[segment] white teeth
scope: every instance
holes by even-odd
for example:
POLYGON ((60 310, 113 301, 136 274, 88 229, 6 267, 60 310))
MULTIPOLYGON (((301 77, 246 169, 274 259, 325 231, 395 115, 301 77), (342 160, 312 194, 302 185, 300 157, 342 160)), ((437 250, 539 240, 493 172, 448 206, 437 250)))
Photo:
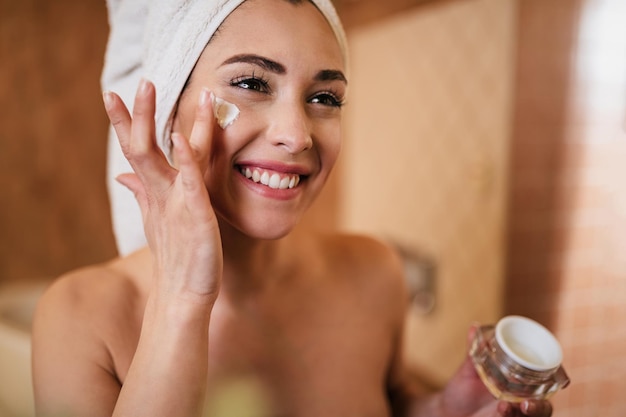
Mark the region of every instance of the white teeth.
POLYGON ((267 186, 273 189, 281 189, 281 190, 294 188, 300 183, 300 175, 286 175, 281 177, 281 175, 277 173, 270 174, 266 171, 260 171, 257 169, 252 170, 251 168, 240 168, 241 173, 247 178, 253 181, 267 186))
POLYGON ((269 184, 268 184, 270 188, 276 189, 279 188, 281 180, 279 175, 275 173, 270 178, 269 184))
POLYGON ((290 178, 289 177, 285 177, 280 180, 279 187, 281 189, 285 189, 289 188, 290 180, 290 178))

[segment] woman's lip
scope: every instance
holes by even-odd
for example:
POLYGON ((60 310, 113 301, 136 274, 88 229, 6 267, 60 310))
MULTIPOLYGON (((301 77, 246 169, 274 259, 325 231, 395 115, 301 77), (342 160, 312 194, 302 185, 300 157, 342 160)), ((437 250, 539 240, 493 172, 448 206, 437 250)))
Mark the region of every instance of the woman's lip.
POLYGON ((252 170, 256 169, 261 170, 275 172, 281 174, 292 174, 302 176, 307 176, 311 174, 311 170, 303 165, 297 164, 290 164, 273 161, 243 161, 235 164, 238 170, 244 169, 248 168, 252 170))

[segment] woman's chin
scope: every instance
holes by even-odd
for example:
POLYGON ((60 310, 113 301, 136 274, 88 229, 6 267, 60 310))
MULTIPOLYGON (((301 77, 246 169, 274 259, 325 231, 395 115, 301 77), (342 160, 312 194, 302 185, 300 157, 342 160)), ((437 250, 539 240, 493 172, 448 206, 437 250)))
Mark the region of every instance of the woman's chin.
POLYGON ((295 228, 301 217, 292 216, 288 219, 283 216, 274 216, 255 216, 254 218, 242 219, 238 221, 230 221, 226 220, 227 226, 221 222, 220 228, 224 233, 226 228, 235 231, 251 239, 266 240, 275 240, 280 239, 288 235, 295 228))

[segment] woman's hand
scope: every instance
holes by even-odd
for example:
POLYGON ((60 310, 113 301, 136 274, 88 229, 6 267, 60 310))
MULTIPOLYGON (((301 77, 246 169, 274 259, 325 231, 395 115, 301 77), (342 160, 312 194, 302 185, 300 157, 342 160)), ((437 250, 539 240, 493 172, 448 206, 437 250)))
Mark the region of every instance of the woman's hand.
MULTIPOLYGON (((485 387, 477 373, 469 356, 441 393, 440 403, 441 415, 448 417, 550 417, 552 413, 552 405, 549 401, 529 400, 516 404, 495 400, 485 387)), ((472 327, 467 338, 472 341, 476 328, 472 327)))
POLYGON ((119 96, 110 92, 104 93, 105 108, 119 139, 120 145, 134 172, 120 175, 117 180, 133 192, 140 206, 147 240, 153 255, 156 284, 160 289, 172 295, 195 299, 201 302, 214 302, 219 291, 223 266, 222 250, 218 224, 204 180, 207 169, 215 122, 209 91, 204 88, 200 95, 194 123, 189 139, 176 132, 172 134, 173 156, 177 169, 171 166, 157 144, 155 133, 155 89, 152 83, 142 80, 136 95, 132 117, 119 96))
POLYGON ((470 358, 468 358, 447 385, 441 394, 440 403, 441 415, 447 417, 550 417, 552 413, 551 403, 547 401, 529 400, 516 404, 495 400, 487 390, 476 372, 470 358))

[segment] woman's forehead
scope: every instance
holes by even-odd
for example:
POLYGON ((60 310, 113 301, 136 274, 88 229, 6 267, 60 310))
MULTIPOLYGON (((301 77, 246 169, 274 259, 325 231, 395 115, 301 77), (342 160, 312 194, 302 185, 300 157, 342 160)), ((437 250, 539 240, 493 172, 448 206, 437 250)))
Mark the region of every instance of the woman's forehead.
POLYGON ((342 52, 337 39, 328 21, 311 1, 305 0, 297 4, 287 0, 247 0, 231 13, 224 21, 207 47, 218 53, 228 54, 232 53, 251 52, 263 54, 265 50, 269 54, 281 53, 314 56, 320 59, 335 61, 334 66, 343 67, 343 61, 342 52))

